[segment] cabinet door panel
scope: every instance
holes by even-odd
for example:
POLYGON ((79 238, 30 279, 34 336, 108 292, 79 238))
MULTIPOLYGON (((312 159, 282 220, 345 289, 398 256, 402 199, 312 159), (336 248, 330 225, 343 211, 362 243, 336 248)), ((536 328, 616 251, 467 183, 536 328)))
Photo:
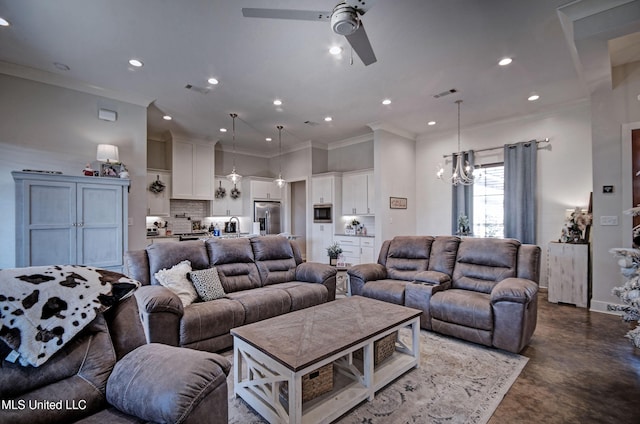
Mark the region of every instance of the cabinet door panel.
POLYGON ((175 141, 173 143, 172 191, 172 198, 179 198, 184 197, 188 198, 192 197, 194 192, 193 184, 194 166, 193 160, 194 154, 194 144, 175 141))
POLYGON ((72 264, 76 263, 76 228, 72 226, 68 226, 64 228, 52 228, 30 229, 28 232, 28 249, 25 256, 27 262, 20 262, 23 260, 18 257, 18 266, 37 266, 59 264, 72 264))
POLYGON ((211 199, 212 195, 213 167, 213 147, 202 145, 195 145, 196 156, 194 158, 195 171, 194 178, 194 196, 198 198, 207 199, 211 199))
POLYGON ((171 177, 169 173, 156 171, 147 173, 147 215, 154 216, 169 216, 170 214, 171 177), (165 184, 165 190, 159 193, 155 193, 148 190, 149 186, 156 181, 158 180, 165 184))

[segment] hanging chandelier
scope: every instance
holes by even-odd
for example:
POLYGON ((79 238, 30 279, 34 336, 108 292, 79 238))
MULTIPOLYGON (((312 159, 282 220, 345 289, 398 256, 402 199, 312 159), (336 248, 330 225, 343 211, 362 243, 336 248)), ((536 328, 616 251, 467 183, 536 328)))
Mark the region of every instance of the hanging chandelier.
POLYGON ((282 153, 281 132, 284 126, 280 125, 279 124, 276 128, 278 129, 279 133, 279 174, 278 178, 274 180, 274 182, 279 188, 283 188, 286 182, 282 177, 282 153))
POLYGON ((239 183, 242 178, 242 176, 236 172, 235 160, 236 154, 235 131, 235 119, 237 118, 237 114, 231 112, 230 117, 231 115, 233 123, 232 126, 232 133, 233 155, 233 165, 232 172, 225 177, 234 184, 239 183))
POLYGON ((473 167, 464 159, 465 153, 461 151, 460 138, 460 106, 463 100, 457 100, 456 103, 458 107, 458 117, 457 126, 458 132, 457 145, 458 149, 455 158, 455 166, 451 176, 446 178, 444 175, 445 171, 442 164, 438 165, 437 177, 443 181, 448 182, 455 186, 460 185, 472 185, 474 181, 473 167))

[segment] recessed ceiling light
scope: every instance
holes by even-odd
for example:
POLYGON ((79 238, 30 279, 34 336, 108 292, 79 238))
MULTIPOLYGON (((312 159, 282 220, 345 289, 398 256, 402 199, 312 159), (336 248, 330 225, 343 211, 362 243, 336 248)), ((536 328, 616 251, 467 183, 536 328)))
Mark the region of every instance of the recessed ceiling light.
POLYGON ((273 101, 273 104, 277 106, 278 106, 282 105, 282 101, 278 99, 277 99, 273 101))
POLYGON ((506 66, 512 63, 512 59, 508 57, 504 57, 506 58, 503 58, 497 63, 501 66, 506 66))
POLYGON ((227 132, 227 129, 225 128, 220 128, 220 130, 219 131, 223 133, 227 132))
POLYGON ((212 77, 207 80, 209 84, 216 85, 219 83, 218 79, 212 77))
POLYGON ((436 121, 429 121, 428 124, 430 126, 432 126, 436 124, 436 121))
POLYGON ((67 65, 59 62, 54 62, 54 66, 59 70, 64 71, 69 71, 70 69, 71 68, 67 65))
POLYGON ((330 116, 328 116, 323 119, 327 122, 330 122, 334 119, 330 116))
POLYGON ((389 99, 384 99, 382 102, 383 105, 387 105, 391 104, 391 100, 389 99))
POLYGON ((528 101, 535 101, 539 99, 540 97, 540 96, 536 94, 533 94, 528 97, 528 101))
POLYGON ((137 59, 130 59, 129 62, 129 64, 135 67, 142 67, 144 65, 143 62, 137 59))
POLYGON ((264 139, 266 140, 264 141, 271 142, 272 140, 272 138, 268 137, 264 139))
POLYGON ((172 117, 168 115, 164 115, 163 118, 164 120, 171 121, 172 119, 172 117))
POLYGON ((333 55, 338 55, 342 53, 342 47, 338 46, 333 46, 329 49, 329 53, 333 55))
POLYGON ((2 26, 6 27, 10 26, 10 23, 5 19, 1 17, 0 18, 0 26, 2 26))

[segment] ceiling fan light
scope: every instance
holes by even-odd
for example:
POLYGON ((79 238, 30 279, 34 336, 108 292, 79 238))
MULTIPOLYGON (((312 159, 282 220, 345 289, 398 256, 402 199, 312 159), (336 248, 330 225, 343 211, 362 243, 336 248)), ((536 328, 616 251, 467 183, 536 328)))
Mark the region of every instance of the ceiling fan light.
POLYGON ((353 34, 358 29, 360 22, 357 12, 354 8, 343 3, 341 3, 335 7, 331 16, 331 26, 333 31, 337 34, 347 36, 353 34))

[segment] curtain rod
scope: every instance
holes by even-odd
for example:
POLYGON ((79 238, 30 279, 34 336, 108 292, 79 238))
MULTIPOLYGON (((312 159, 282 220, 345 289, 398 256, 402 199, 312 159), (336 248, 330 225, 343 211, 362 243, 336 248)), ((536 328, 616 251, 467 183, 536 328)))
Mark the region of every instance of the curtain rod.
MULTIPOLYGON (((475 153, 494 150, 503 149, 504 149, 504 146, 498 146, 494 147, 486 148, 476 150, 472 149, 467 150, 467 151, 471 150, 475 153)), ((531 140, 536 142, 536 144, 545 143, 549 143, 550 141, 548 137, 541 140, 531 140)), ((453 157, 454 154, 446 154, 448 155, 443 155, 443 158, 446 158, 453 157)), ((518 143, 514 143, 512 144, 516 144, 518 143)))

